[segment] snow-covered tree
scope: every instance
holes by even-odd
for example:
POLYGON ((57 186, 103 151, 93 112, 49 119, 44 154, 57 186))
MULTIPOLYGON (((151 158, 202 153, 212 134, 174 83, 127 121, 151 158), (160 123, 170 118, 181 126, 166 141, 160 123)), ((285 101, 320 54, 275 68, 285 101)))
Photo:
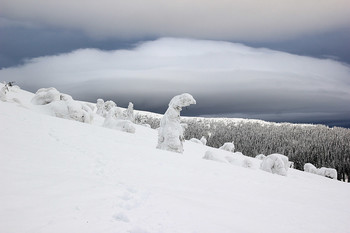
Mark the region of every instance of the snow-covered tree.
POLYGON ((37 91, 31 101, 33 104, 40 105, 45 105, 55 101, 59 101, 61 97, 61 96, 60 92, 56 89, 52 87, 48 88, 42 88, 37 91))
POLYGON ((304 171, 307 172, 315 174, 317 174, 317 169, 314 165, 310 163, 306 163, 304 166, 304 171))
POLYGON ((103 124, 104 127, 118 130, 130 133, 135 133, 136 130, 131 121, 127 120, 120 119, 120 115, 122 114, 121 110, 117 107, 111 108, 103 124))
POLYGON ((337 170, 332 168, 321 167, 321 168, 317 170, 317 174, 319 175, 333 179, 337 179, 337 170))
POLYGON ((76 101, 69 95, 61 93, 60 94, 60 98, 58 101, 54 101, 46 105, 49 105, 50 109, 56 117, 58 117, 77 121, 87 123, 91 123, 93 119, 93 112, 90 106, 87 104, 76 101))
POLYGON ((218 149, 220 149, 228 151, 234 153, 235 147, 233 142, 225 142, 227 143, 223 143, 225 144, 218 149))
POLYGON ((262 161, 260 168, 261 169, 268 172, 280 175, 286 176, 289 167, 288 163, 288 159, 286 156, 279 154, 272 154, 265 157, 262 161))
POLYGON ((105 106, 104 100, 102 99, 97 99, 96 107, 97 109, 96 114, 97 114, 104 117, 106 114, 104 104, 105 106))
POLYGON ((160 127, 158 130, 158 143, 157 148, 174 152, 183 153, 183 140, 184 142, 183 131, 184 131, 180 121, 180 113, 183 107, 189 106, 191 104, 196 104, 195 99, 189 93, 183 93, 185 94, 178 95, 172 98, 170 102, 167 110, 162 118, 160 122, 160 127))
POLYGON ((134 110, 134 106, 132 102, 129 102, 128 107, 126 111, 126 119, 134 123, 135 121, 134 110))
POLYGON ((203 135, 200 140, 204 146, 205 145, 207 144, 207 140, 203 135))

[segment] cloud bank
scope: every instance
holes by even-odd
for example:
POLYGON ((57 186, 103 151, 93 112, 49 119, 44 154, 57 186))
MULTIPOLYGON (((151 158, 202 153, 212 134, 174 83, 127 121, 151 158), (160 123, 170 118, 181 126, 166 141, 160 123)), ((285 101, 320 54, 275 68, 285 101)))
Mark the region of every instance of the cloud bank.
POLYGON ((191 107, 188 114, 205 115, 217 115, 256 118, 278 121, 311 122, 350 122, 350 69, 348 65, 329 59, 319 59, 301 56, 265 49, 257 49, 234 43, 200 40, 164 38, 139 44, 134 49, 126 50, 103 51, 94 49, 84 49, 54 56, 40 57, 28 60, 25 65, 0 70, 0 77, 5 80, 14 80, 22 87, 35 91, 39 88, 53 86, 77 99, 83 99, 95 102, 97 98, 112 99, 116 101, 118 105, 126 106, 129 101, 134 101, 136 109, 146 109, 161 112, 165 110, 168 103, 172 96, 186 92, 191 93, 197 101, 197 105, 191 107))
POLYGON ((318 33, 350 26, 350 4, 348 0, 334 0, 330 1, 310 0, 286 0, 282 1, 268 0, 233 1, 229 0, 179 0, 175 1, 153 0, 142 1, 138 0, 123 1, 119 0, 103 0, 97 1, 73 0, 48 1, 44 0, 0 0, 1 16, 13 20, 20 20, 45 25, 57 26, 66 28, 82 30, 98 38, 114 37, 121 38, 141 38, 150 37, 155 38, 164 36, 177 37, 186 37, 206 39, 236 40, 273 40, 290 38, 307 34, 318 33))

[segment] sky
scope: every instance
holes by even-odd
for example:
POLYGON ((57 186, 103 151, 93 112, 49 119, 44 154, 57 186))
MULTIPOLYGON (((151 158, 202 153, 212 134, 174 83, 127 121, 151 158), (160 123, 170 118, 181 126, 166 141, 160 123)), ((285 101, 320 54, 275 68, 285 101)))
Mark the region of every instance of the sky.
POLYGON ((81 0, 72 1, 16 0, 0 0, 0 81, 13 80, 24 89, 35 92, 38 88, 52 86, 79 99, 95 102, 97 98, 112 99, 120 106, 127 106, 129 101, 134 102, 135 108, 163 113, 172 96, 186 92, 192 93, 198 104, 183 111, 184 115, 218 116, 252 118, 282 122, 322 123, 332 126, 350 127, 350 2, 346 0, 327 0, 290 1, 264 0, 232 1, 182 0, 174 1, 152 0, 147 1, 133 0, 126 1, 112 0, 91 1, 81 0))

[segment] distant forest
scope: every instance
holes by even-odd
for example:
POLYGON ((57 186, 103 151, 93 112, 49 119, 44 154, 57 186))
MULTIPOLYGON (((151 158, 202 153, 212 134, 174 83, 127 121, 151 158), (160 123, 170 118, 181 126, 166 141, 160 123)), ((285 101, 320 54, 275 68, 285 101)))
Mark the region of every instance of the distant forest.
MULTIPOLYGON (((188 140, 192 138, 200 139, 204 135, 207 139, 207 145, 213 147, 217 148, 221 146, 226 142, 233 142, 237 150, 248 156, 254 157, 259 154, 263 154, 268 155, 274 153, 279 153, 288 156, 289 160, 294 162, 294 168, 302 170, 305 163, 313 163, 317 168, 324 167, 335 168, 338 173, 338 179, 350 182, 348 178, 350 175, 350 129, 336 127, 332 128, 322 125, 310 125, 283 123, 271 123, 260 121, 238 120, 226 118, 182 118, 183 123, 187 123, 187 128, 185 131, 185 138, 188 140)), ((160 118, 156 116, 138 114, 136 120, 140 123, 147 123, 153 128, 158 128, 160 118)))

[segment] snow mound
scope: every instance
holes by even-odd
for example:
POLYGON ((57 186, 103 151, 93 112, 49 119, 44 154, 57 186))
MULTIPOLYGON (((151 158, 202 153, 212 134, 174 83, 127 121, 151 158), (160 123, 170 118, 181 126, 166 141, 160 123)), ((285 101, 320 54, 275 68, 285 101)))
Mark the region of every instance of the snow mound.
POLYGON ((37 91, 31 101, 33 104, 40 105, 44 105, 57 101, 61 100, 61 93, 55 88, 51 87, 49 88, 42 88, 37 91))
POLYGON ((262 161, 260 168, 265 171, 275 174, 286 176, 288 171, 289 165, 288 157, 284 155, 278 154, 272 154, 265 157, 262 161))

